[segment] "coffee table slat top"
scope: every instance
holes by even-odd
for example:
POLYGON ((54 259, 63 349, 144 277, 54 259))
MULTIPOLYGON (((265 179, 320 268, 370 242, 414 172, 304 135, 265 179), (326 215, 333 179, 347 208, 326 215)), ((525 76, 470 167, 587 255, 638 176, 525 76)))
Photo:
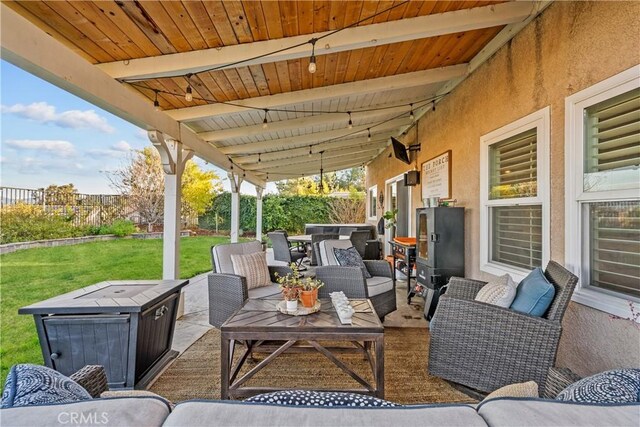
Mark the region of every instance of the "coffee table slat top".
POLYGON ((221 332, 263 331, 268 332, 285 332, 294 329, 298 332, 312 331, 317 332, 325 331, 330 332, 341 331, 355 333, 383 332, 384 328, 370 302, 365 299, 350 299, 350 303, 356 312, 352 318, 352 324, 342 324, 330 300, 320 299, 321 307, 319 312, 304 316, 293 316, 280 313, 276 306, 282 299, 248 299, 244 305, 221 326, 221 332))

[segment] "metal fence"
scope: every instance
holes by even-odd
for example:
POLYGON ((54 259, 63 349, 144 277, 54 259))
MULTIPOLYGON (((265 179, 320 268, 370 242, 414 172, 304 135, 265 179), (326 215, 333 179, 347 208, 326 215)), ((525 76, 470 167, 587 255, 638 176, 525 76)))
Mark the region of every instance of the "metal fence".
MULTIPOLYGON (((21 203, 42 206, 43 210, 48 213, 66 216, 76 226, 97 226, 108 225, 118 219, 128 219, 137 224, 141 224, 141 218, 125 195, 99 195, 49 191, 42 189, 28 189, 9 187, 0 187, 0 208, 21 203)), ((197 215, 189 215, 182 221, 188 226, 197 225, 197 215)))

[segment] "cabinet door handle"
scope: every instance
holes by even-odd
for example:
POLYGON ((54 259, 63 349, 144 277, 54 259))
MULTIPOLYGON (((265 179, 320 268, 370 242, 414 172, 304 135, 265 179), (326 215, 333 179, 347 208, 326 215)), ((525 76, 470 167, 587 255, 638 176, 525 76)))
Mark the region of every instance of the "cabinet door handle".
POLYGON ((168 310, 168 308, 164 305, 157 309, 156 308, 154 320, 157 320, 163 316, 168 310))
POLYGON ((56 352, 52 353, 51 353, 50 357, 52 360, 56 360, 60 357, 60 353, 56 352))
POLYGON ((430 236, 430 240, 433 242, 438 242, 439 240, 439 234, 435 233, 432 233, 430 236))

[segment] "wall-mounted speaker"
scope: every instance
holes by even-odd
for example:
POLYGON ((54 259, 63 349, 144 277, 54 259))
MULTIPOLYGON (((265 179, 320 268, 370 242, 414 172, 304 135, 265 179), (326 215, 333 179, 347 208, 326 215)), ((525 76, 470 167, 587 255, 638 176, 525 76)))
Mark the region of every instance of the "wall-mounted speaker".
POLYGON ((420 182, 420 176, 419 171, 410 171, 404 174, 404 185, 407 186, 414 186, 419 184, 420 182))

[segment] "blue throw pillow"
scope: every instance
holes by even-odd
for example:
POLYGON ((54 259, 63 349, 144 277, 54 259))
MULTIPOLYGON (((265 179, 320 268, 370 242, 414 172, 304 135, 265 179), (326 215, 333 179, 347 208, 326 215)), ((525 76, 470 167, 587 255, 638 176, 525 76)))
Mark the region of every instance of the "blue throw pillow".
POLYGON ((62 403, 71 403, 93 399, 87 391, 73 380, 54 370, 43 366, 28 364, 19 364, 12 367, 6 379, 4 390, 2 396, 1 408, 62 403))
POLYGON ((517 288, 516 296, 510 307, 512 310, 540 317, 544 315, 553 301, 555 294, 555 287, 546 278, 542 269, 538 267, 522 280, 517 288))
POLYGON ((619 369, 604 372, 582 379, 570 385, 557 395, 557 400, 587 403, 627 403, 640 402, 640 369, 619 369))
POLYGON ((360 255, 354 247, 351 247, 346 249, 341 249, 335 248, 333 249, 336 259, 340 266, 344 266, 357 267, 361 268, 366 278, 371 278, 372 276, 368 271, 360 255))
POLYGON ((341 392, 324 392, 301 390, 286 390, 281 391, 256 395, 244 400, 245 402, 297 406, 318 406, 341 407, 391 407, 402 406, 395 403, 370 396, 353 393, 341 392))

